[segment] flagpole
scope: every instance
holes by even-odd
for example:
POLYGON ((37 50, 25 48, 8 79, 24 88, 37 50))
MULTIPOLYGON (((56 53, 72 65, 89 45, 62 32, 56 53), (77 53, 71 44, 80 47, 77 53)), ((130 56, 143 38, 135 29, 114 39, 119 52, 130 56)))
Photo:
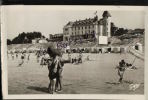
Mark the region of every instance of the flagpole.
POLYGON ((95 11, 94 15, 97 15, 97 11, 95 11))

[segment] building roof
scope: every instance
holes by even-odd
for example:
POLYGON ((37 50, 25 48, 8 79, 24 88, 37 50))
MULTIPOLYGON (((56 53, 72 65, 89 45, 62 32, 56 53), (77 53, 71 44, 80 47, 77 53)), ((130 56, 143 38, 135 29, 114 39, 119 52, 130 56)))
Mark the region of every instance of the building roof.
POLYGON ((98 24, 103 25, 104 24, 104 20, 102 19, 101 18, 98 22, 98 24))
MULTIPOLYGON (((77 26, 81 25, 79 26, 84 25, 90 25, 96 23, 97 21, 99 25, 100 24, 103 25, 104 23, 104 22, 103 18, 98 21, 98 16, 97 15, 93 18, 88 18, 87 20, 87 18, 84 20, 77 20, 73 22, 69 21, 66 25, 65 27, 67 27, 71 26, 69 27, 73 26, 71 27, 76 26, 77 26)), ((101 16, 106 17, 111 17, 110 13, 108 11, 104 11, 103 15, 101 16)))
POLYGON ((73 22, 68 22, 66 26, 70 26, 68 25, 72 26, 85 25, 89 25, 95 23, 98 19, 98 17, 96 16, 93 18, 88 18, 87 20, 87 18, 84 20, 78 20, 77 22, 77 20, 73 22))
POLYGON ((70 21, 66 24, 72 26, 73 24, 74 23, 70 21))
POLYGON ((51 37, 60 37, 64 35, 61 33, 57 34, 50 34, 51 37))
POLYGON ((40 40, 39 38, 39 42, 41 40, 45 40, 48 41, 44 38, 41 38, 40 40))
POLYGON ((108 11, 104 11, 102 16, 105 17, 111 17, 110 13, 108 11))

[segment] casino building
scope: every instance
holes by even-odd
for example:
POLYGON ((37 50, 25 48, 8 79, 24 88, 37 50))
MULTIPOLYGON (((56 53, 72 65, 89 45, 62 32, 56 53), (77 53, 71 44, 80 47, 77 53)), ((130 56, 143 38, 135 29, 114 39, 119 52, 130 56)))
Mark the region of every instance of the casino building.
POLYGON ((104 11, 102 15, 102 18, 100 19, 99 20, 97 14, 94 18, 90 18, 82 20, 77 20, 73 22, 70 21, 64 26, 63 31, 63 40, 66 41, 72 40, 83 39, 95 39, 99 42, 101 43, 100 39, 101 40, 105 40, 105 38, 107 43, 108 39, 111 35, 111 18, 110 20, 111 16, 110 13, 108 11, 104 11))

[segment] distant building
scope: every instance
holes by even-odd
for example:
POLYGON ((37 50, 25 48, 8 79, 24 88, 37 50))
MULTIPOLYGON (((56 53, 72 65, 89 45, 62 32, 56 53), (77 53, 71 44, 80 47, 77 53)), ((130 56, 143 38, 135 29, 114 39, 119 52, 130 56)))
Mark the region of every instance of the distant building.
POLYGON ((132 29, 128 30, 128 33, 131 34, 144 34, 144 31, 146 30, 142 29, 137 29, 131 30, 132 29))
POLYGON ((144 29, 136 29, 132 32, 135 34, 144 34, 144 29))
POLYGON ((38 42, 39 43, 48 43, 48 42, 44 37, 43 39, 39 39, 38 42))
POLYGON ((47 43, 48 41, 44 38, 37 38, 32 40, 32 44, 41 43, 47 43))
POLYGON ((32 40, 32 44, 34 44, 38 43, 38 38, 32 40))
POLYGON ((128 29, 127 35, 128 34, 132 34, 133 32, 133 30, 132 29, 128 29))
POLYGON ((59 41, 63 41, 63 34, 61 33, 57 34, 53 34, 55 35, 49 34, 49 41, 54 41, 52 42, 59 41))
POLYGON ((66 41, 73 40, 81 38, 81 39, 85 39, 94 38, 98 40, 99 42, 99 36, 103 36, 110 37, 111 35, 111 25, 110 18, 111 16, 108 11, 104 11, 103 15, 102 16, 103 18, 102 19, 98 19, 98 16, 97 15, 93 18, 86 19, 82 20, 74 21, 76 22, 71 22, 71 21, 66 24, 63 28, 63 40, 66 41))

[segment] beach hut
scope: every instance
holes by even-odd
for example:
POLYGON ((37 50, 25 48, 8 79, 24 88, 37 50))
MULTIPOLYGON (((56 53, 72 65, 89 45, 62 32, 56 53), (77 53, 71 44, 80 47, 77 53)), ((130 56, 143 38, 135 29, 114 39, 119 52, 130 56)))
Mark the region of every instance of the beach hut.
POLYGON ((115 53, 119 53, 120 51, 120 47, 113 47, 113 52, 115 53))
POLYGON ((143 51, 142 44, 140 43, 136 43, 135 47, 134 45, 134 49, 135 49, 141 52, 143 51))
POLYGON ((111 47, 107 47, 107 52, 110 53, 111 53, 112 48, 111 47))
POLYGON ((112 51, 115 53, 119 52, 118 51, 118 48, 116 47, 114 47, 112 51))
POLYGON ((91 47, 91 53, 97 53, 97 48, 95 47, 91 47))
POLYGON ((107 49, 109 49, 107 47, 103 47, 102 49, 102 53, 107 53, 107 49))
POLYGON ((126 52, 126 48, 124 47, 120 47, 120 51, 121 53, 125 53, 126 52))
POLYGON ((98 53, 103 53, 103 52, 102 48, 98 48, 97 51, 98 49, 98 53))
POLYGON ((89 47, 85 47, 84 50, 85 53, 90 53, 91 49, 89 47))
POLYGON ((91 53, 93 53, 94 49, 94 47, 91 47, 91 53))

